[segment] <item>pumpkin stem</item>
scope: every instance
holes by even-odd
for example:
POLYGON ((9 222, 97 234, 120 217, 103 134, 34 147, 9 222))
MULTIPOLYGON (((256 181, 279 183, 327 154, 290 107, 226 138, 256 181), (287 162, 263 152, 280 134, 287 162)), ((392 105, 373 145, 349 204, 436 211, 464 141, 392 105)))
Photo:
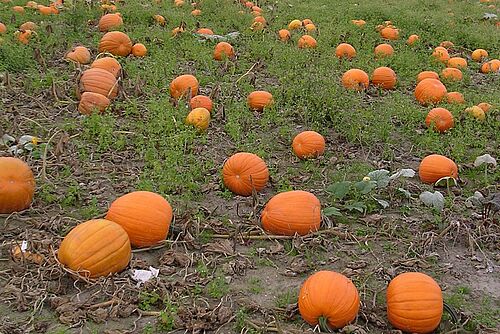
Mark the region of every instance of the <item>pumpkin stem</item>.
POLYGON ((320 329, 324 332, 331 333, 332 331, 328 324, 328 319, 324 316, 320 316, 318 319, 320 329))

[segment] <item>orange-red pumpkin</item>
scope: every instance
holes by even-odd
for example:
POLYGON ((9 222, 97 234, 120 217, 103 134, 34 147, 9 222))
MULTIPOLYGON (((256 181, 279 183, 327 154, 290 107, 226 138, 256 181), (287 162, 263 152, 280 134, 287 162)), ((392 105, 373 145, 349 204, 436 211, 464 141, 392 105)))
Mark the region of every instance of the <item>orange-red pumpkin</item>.
POLYGON ((427 183, 434 183, 438 180, 444 177, 452 177, 456 179, 458 176, 458 168, 454 161, 444 156, 436 154, 432 154, 424 158, 421 162, 419 168, 419 176, 422 182, 427 183))
POLYGON ((103 52, 107 51, 116 56, 120 56, 125 57, 129 55, 132 49, 132 43, 129 37, 125 33, 117 31, 113 31, 105 34, 101 39, 99 43, 99 52, 103 52))
POLYGON ((384 27, 386 28, 381 29, 380 34, 382 38, 389 40, 395 40, 399 39, 399 30, 394 28, 388 27, 384 27))
POLYGON ((420 39, 418 35, 414 34, 412 35, 410 35, 407 41, 407 45, 413 45, 418 42, 419 38, 420 39))
POLYGON ((372 74, 372 80, 371 80, 373 85, 380 87, 383 89, 392 89, 395 87, 397 79, 395 72, 390 68, 388 67, 379 67, 374 70, 372 74))
POLYGON ((292 142, 292 148, 295 155, 301 159, 315 158, 323 154, 325 150, 325 141, 324 137, 320 134, 314 131, 304 131, 295 136, 292 142))
POLYGON ((111 99, 117 98, 118 90, 118 86, 116 78, 109 72, 105 70, 98 68, 92 68, 83 72, 79 84, 79 90, 80 94, 84 92, 92 92, 100 94, 111 99))
POLYGON ((443 80, 454 81, 460 81, 463 79, 463 75, 460 69, 456 68, 449 67, 444 69, 443 69, 441 73, 441 77, 443 80))
POLYGON ((266 91, 254 91, 248 95, 247 100, 248 106, 253 110, 261 111, 265 108, 270 106, 274 103, 272 94, 266 91))
POLYGON ((82 46, 78 46, 74 48, 66 55, 66 59, 68 59, 74 62, 81 64, 89 64, 91 60, 91 56, 89 51, 86 47, 82 46))
POLYGON ((449 67, 461 69, 462 68, 466 68, 467 66, 467 60, 461 57, 453 57, 448 60, 447 65, 449 67))
POLYGON ((210 112, 212 111, 213 105, 212 100, 207 96, 201 95, 197 95, 192 98, 189 103, 191 109, 200 108, 204 108, 208 110, 210 112))
POLYGON ((257 192, 264 189, 269 179, 269 172, 264 160, 252 153, 241 152, 233 155, 224 164, 222 172, 224 185, 231 191, 236 194, 243 196, 250 196, 254 190, 257 192))
POLYGON ((137 43, 133 45, 131 52, 133 56, 138 57, 142 57, 146 56, 147 52, 147 48, 141 43, 137 43))
MULTIPOLYGON (((7 28, 4 23, 0 22, 0 34, 2 34, 6 32, 7 30, 7 28)), ((29 28, 28 30, 30 30, 29 28)))
POLYGON ((35 180, 32 172, 30 168, 26 163, 19 159, 10 157, 0 157, 0 214, 8 214, 29 208, 32 201, 35 190, 35 180))
POLYGON ((79 104, 78 109, 81 114, 89 115, 95 111, 100 113, 104 111, 110 104, 110 100, 105 96, 97 93, 91 92, 84 92, 81 97, 79 104))
POLYGON ((488 53, 486 50, 482 49, 477 49, 473 51, 471 56, 474 61, 479 62, 488 57, 488 53))
POLYGON ((200 34, 212 35, 214 34, 212 30, 207 28, 201 28, 197 30, 197 33, 200 34))
POLYGON ((461 104, 465 103, 465 100, 462 94, 458 92, 450 92, 446 94, 446 101, 451 104, 461 104))
POLYGON ((221 61, 225 58, 232 59, 234 58, 235 53, 234 49, 232 45, 226 42, 219 42, 215 47, 213 55, 213 58, 216 60, 221 61))
POLYGON ((123 20, 120 14, 121 13, 109 13, 111 14, 106 14, 101 17, 98 24, 99 29, 101 32, 105 32, 121 27, 123 24, 123 20))
POLYGON ((347 43, 340 43, 336 48, 335 52, 336 56, 340 59, 344 58, 351 59, 355 57, 356 56, 356 52, 355 48, 351 45, 347 43))
POLYGON ((482 64, 481 68, 481 72, 486 74, 489 73, 495 73, 500 71, 500 60, 496 59, 494 59, 482 64))
POLYGON ((453 127, 454 125, 454 121, 453 116, 447 109, 443 108, 432 108, 427 115, 425 121, 427 127, 432 127, 436 130, 440 132, 444 132, 453 127))
POLYGON ((99 68, 107 71, 117 78, 121 76, 121 69, 122 69, 120 64, 115 58, 111 57, 104 57, 96 60, 91 64, 91 68, 99 68))
POLYGON ((368 88, 369 84, 369 78, 367 73, 362 70, 358 69, 350 69, 343 74, 342 79, 342 83, 344 87, 348 89, 352 89, 360 91, 368 88))
POLYGON ((303 35, 298 41, 298 47, 301 48, 315 48, 317 47, 317 43, 316 39, 309 35, 303 35))
POLYGON ((193 96, 197 95, 199 86, 198 80, 192 75, 188 74, 184 74, 177 77, 170 83, 169 91, 171 96, 175 99, 179 99, 187 94, 189 96, 189 100, 193 96))
POLYGON ((423 80, 418 83, 415 89, 414 95, 418 102, 423 105, 439 103, 445 96, 447 92, 446 88, 441 81, 436 79, 428 78, 423 80))
POLYGON ((284 42, 288 41, 291 37, 290 31, 286 29, 282 29, 278 31, 278 36, 280 40, 284 42))
POLYGON ((394 51, 393 47, 390 44, 384 43, 375 47, 375 48, 374 52, 376 57, 380 58, 389 56, 393 55, 394 51))

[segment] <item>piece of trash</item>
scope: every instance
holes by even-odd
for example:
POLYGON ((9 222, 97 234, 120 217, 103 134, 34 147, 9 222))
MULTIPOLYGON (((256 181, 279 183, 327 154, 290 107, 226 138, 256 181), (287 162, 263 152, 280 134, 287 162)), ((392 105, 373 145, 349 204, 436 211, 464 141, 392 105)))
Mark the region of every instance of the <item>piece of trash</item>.
POLYGON ((42 264, 44 260, 44 258, 42 255, 28 251, 28 242, 24 240, 20 243, 22 245, 16 244, 11 248, 11 254, 14 261, 21 261, 25 260, 38 264, 42 264))
POLYGON ((138 282, 136 286, 138 287, 142 284, 150 280, 150 279, 158 277, 159 271, 160 270, 150 266, 148 270, 133 270, 132 275, 132 279, 133 279, 138 282))

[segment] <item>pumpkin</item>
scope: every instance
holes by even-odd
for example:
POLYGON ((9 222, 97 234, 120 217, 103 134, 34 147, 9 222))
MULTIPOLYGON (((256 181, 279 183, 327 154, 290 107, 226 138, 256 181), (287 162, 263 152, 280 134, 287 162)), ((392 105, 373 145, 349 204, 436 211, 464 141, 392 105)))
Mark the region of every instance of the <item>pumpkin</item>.
POLYGON ((0 214, 9 214, 13 212, 17 212, 29 208, 32 201, 35 190, 35 180, 32 172, 30 168, 26 163, 19 159, 11 157, 0 157, 0 214))
POLYGON ((500 61, 495 59, 482 64, 481 68, 481 72, 486 74, 489 73, 495 73, 500 71, 500 61))
POLYGON ((199 130, 206 130, 208 127, 210 119, 210 111, 209 111, 205 108, 200 107, 192 110, 190 112, 186 118, 185 123, 193 126, 199 130))
POLYGON ((372 80, 371 80, 373 85, 380 87, 383 89, 392 89, 395 87, 397 79, 395 73, 391 68, 387 67, 379 67, 374 70, 372 74, 372 80))
POLYGON ((17 31, 15 34, 15 35, 20 43, 27 45, 32 36, 33 36, 34 32, 30 30, 25 30, 23 31, 17 31))
MULTIPOLYGON (((24 8, 21 6, 13 6, 12 9, 15 12, 20 14, 24 14, 25 12, 24 8)), ((49 8, 48 6, 47 8, 49 8)))
POLYGON ((374 50, 375 56, 380 58, 390 56, 394 53, 394 51, 393 47, 389 44, 384 43, 377 46, 376 46, 374 50))
POLYGON ((320 134, 314 131, 304 131, 295 136, 292 142, 292 148, 295 155, 301 159, 315 158, 323 154, 325 150, 325 141, 324 137, 320 134))
POLYGON ((395 40, 399 39, 399 30, 394 28, 388 27, 384 27, 380 32, 380 36, 385 39, 390 40, 395 40))
POLYGON ((407 45, 411 45, 410 46, 415 44, 420 38, 418 35, 414 34, 409 36, 407 41, 407 45))
POLYGON ((359 20, 351 20, 351 24, 352 23, 357 26, 360 27, 362 27, 366 25, 366 21, 361 19, 359 20))
POLYGON ((263 229, 270 233, 277 235, 287 235, 292 236, 296 234, 303 235, 319 230, 321 221, 321 205, 319 200, 314 194, 304 191, 297 190, 279 193, 270 199, 263 210, 261 216, 261 220, 263 229))
POLYGON ((458 168, 454 161, 444 156, 436 154, 432 154, 424 158, 421 162, 419 168, 419 176, 422 182, 431 184, 435 182, 444 177, 452 177, 456 179, 458 176, 458 168))
POLYGON ((216 60, 221 61, 225 58, 233 59, 235 54, 234 49, 231 44, 230 44, 226 42, 219 42, 215 47, 213 55, 213 58, 216 60))
POLYGON ((445 48, 441 47, 437 47, 432 54, 435 60, 439 61, 443 63, 446 63, 450 58, 448 51, 445 48))
POLYGON ((299 311, 303 319, 312 326, 320 325, 322 330, 342 328, 354 320, 358 313, 360 306, 360 302, 358 290, 349 278, 339 273, 331 271, 319 271, 306 279, 300 290, 298 300, 298 305, 299 311))
POLYGON ((305 25, 305 27, 304 27, 307 32, 310 33, 316 31, 316 26, 312 23, 308 23, 310 24, 305 25))
POLYGON ((417 101, 422 105, 433 104, 440 102, 445 96, 447 92, 446 88, 441 81, 436 79, 428 78, 424 79, 418 83, 415 89, 414 95, 417 101))
POLYGON ((247 98, 247 102, 250 109, 254 110, 261 111, 265 108, 268 107, 274 103, 272 94, 266 91, 254 91, 249 94, 247 98))
POLYGON ((191 15, 196 16, 200 16, 201 14, 201 10, 199 9, 195 9, 191 11, 191 15))
POLYGON ((461 57, 453 57, 448 60, 447 65, 448 67, 457 68, 466 68, 467 66, 467 60, 461 57))
POLYGON ((265 162, 260 157, 251 153, 241 152, 233 155, 224 163, 222 173, 224 185, 232 192, 241 196, 250 196, 254 190, 258 192, 264 189, 269 179, 269 172, 265 162))
POLYGON ((461 104, 466 103, 462 94, 458 92, 450 92, 446 94, 446 101, 451 104, 461 104))
POLYGON ((454 120, 452 115, 447 109, 443 108, 432 108, 427 115, 425 121, 427 127, 431 127, 436 130, 440 132, 444 132, 453 127, 454 125, 454 120))
POLYGON ((186 3, 182 0, 175 0, 174 3, 175 6, 177 7, 181 7, 186 3))
POLYGON ((301 48, 316 48, 317 44, 317 41, 312 37, 308 35, 303 35, 298 41, 298 47, 301 48))
POLYGON ((301 23, 303 24, 301 25, 305 27, 309 24, 313 24, 313 21, 310 19, 305 18, 307 19, 303 19, 301 23))
POLYGON ((440 43, 440 47, 442 47, 448 49, 454 47, 454 43, 450 41, 444 41, 440 43))
POLYGON ((80 224, 73 228, 66 236, 61 244, 57 254, 59 262, 68 268, 87 278, 96 278, 119 272, 126 268, 131 258, 131 247, 129 238, 125 230, 119 225, 111 221, 103 219, 95 219, 80 224))
POLYGON ((197 30, 197 33, 200 34, 212 35, 214 34, 212 30, 207 28, 201 28, 197 30))
POLYGON ((336 56, 340 59, 344 58, 351 59, 355 57, 356 56, 356 52, 355 48, 351 45, 347 43, 340 43, 336 48, 335 52, 336 56))
POLYGON ((474 106, 472 107, 466 108, 465 111, 468 114, 480 121, 484 121, 486 117, 484 110, 478 106, 474 106))
POLYGON ((251 9, 254 5, 254 3, 249 1, 245 2, 245 5, 246 7, 251 9))
POLYGON ((386 292, 387 310, 388 321, 396 328, 406 332, 421 334, 431 333, 437 328, 441 320, 443 309, 443 301, 441 289, 437 283, 430 277, 422 273, 414 272, 407 272, 396 276, 389 284, 386 292))
POLYGON ((291 37, 290 31, 286 29, 282 29, 278 31, 278 35, 280 40, 284 42, 288 41, 291 37))
POLYGON ((91 68, 99 68, 107 71, 117 78, 120 77, 121 73, 121 66, 120 64, 115 58, 111 57, 104 57, 96 60, 91 64, 91 68))
POLYGON ((178 99, 187 94, 189 96, 189 100, 193 96, 197 95, 199 84, 198 80, 192 75, 188 74, 184 74, 173 79, 171 83, 169 88, 170 94, 174 99, 178 99))
POLYGON ((124 228, 130 239, 130 243, 135 247, 147 247, 152 246, 162 241, 166 238, 173 217, 172 208, 167 200, 160 195, 149 191, 134 191, 118 198, 112 203, 107 213, 106 218, 120 225, 124 228))
POLYGON ((114 29, 121 27, 123 24, 123 20, 120 14, 118 13, 112 13, 110 14, 106 14, 101 17, 98 24, 98 27, 101 32, 107 32, 114 29))
POLYGON ((141 43, 137 43, 133 45, 132 48, 131 52, 133 56, 138 57, 142 57, 146 56, 147 52, 147 48, 141 43))
POLYGON ((83 72, 79 84, 79 93, 88 92, 92 92, 100 94, 111 99, 117 98, 118 90, 118 86, 116 78, 109 72, 105 70, 98 68, 92 68, 83 72))
POLYGON ((258 6, 254 6, 256 5, 252 6, 251 10, 255 12, 262 12, 262 9, 258 6))
POLYGON ((265 25, 267 23, 266 19, 262 16, 258 16, 254 18, 253 21, 254 22, 258 22, 262 24, 263 25, 265 25))
POLYGON ((360 91, 368 88, 369 84, 369 78, 367 73, 362 70, 358 69, 350 69, 343 74, 342 79, 342 83, 344 87, 348 89, 352 89, 360 91))
POLYGON ((34 1, 29 1, 26 3, 26 7, 29 8, 33 9, 37 9, 38 4, 34 1))
POLYGON ((421 71, 417 76, 417 83, 421 82, 422 80, 430 78, 438 80, 440 79, 438 74, 436 72, 432 71, 421 71))
POLYGON ((43 15, 49 15, 54 14, 53 9, 51 7, 45 6, 39 6, 38 9, 39 13, 43 15))
POLYGON ((7 27, 1 22, 0 23, 0 34, 2 34, 6 32, 7 31, 7 27))
POLYGON ((125 57, 129 55, 132 49, 132 43, 129 37, 125 33, 117 31, 113 31, 105 34, 101 39, 99 43, 99 52, 103 52, 107 51, 116 56, 120 56, 125 57))
POLYGON ((84 64, 89 64, 91 60, 91 56, 89 51, 86 47, 82 46, 78 46, 74 48, 73 49, 73 50, 66 55, 66 59, 70 60, 77 63, 84 64))
POLYGON ((483 110, 484 112, 488 112, 491 109, 492 105, 488 103, 484 102, 480 103, 477 106, 483 110))
POLYGON ((213 106, 212 101, 209 96, 200 95, 196 95, 190 100, 189 104, 191 109, 200 108, 204 108, 211 112, 213 106))
POLYGON ((34 22, 28 21, 20 25, 19 29, 22 30, 31 30, 33 31, 37 29, 37 25, 34 22))
POLYGON ((302 26, 302 22, 301 21, 296 19, 297 20, 293 20, 289 23, 288 28, 290 30, 294 30, 298 29, 302 26))
POLYGON ((250 30, 255 31, 262 31, 264 28, 264 24, 260 22, 253 22, 250 28, 250 30))
POLYGON ((471 57, 474 61, 479 62, 488 57, 488 53, 486 50, 482 49, 477 49, 473 51, 471 57))
POLYGON ((105 96, 97 93, 91 92, 84 92, 81 96, 79 104, 78 109, 81 114, 90 115, 94 111, 99 112, 103 112, 110 104, 110 100, 105 96))
POLYGON ((441 77, 443 80, 456 81, 460 81, 463 79, 463 75, 460 69, 454 68, 449 67, 444 69, 443 69, 441 73, 441 77))
POLYGON ((166 20, 164 16, 157 14, 153 16, 154 21, 160 25, 163 26, 166 24, 166 20))

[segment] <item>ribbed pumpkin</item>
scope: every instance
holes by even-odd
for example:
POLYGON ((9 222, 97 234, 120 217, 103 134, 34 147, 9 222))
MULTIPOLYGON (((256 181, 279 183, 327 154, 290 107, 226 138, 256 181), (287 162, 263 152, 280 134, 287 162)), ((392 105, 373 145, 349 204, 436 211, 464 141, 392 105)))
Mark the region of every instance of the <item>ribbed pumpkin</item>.
POLYGON ((380 87, 383 89, 392 89, 395 87, 397 79, 395 72, 390 68, 388 67, 379 67, 374 70, 372 74, 372 79, 371 81, 373 85, 380 87))
POLYGON ((477 49, 473 51, 471 57, 474 61, 479 62, 488 57, 488 53, 486 50, 482 49, 477 49))
POLYGON ((261 219, 263 229, 270 233, 278 235, 287 235, 291 236, 296 234, 303 235, 319 230, 321 221, 321 205, 319 200, 314 194, 304 191, 297 190, 295 191, 289 191, 280 193, 271 198, 262 212, 261 219))
POLYGON ((34 22, 28 21, 20 25, 19 29, 22 30, 30 30, 34 31, 38 28, 36 24, 34 22))
POLYGON ((437 283, 430 277, 422 273, 414 272, 407 272, 397 276, 392 280, 388 286, 386 294, 387 306, 387 315, 390 322, 394 327, 405 332, 421 334, 425 334, 433 332, 438 326, 441 320, 443 309, 443 301, 441 289, 437 283))
POLYGON ((256 193, 257 192, 264 189, 269 179, 269 172, 265 162, 260 157, 251 153, 241 152, 233 155, 224 164, 222 172, 224 185, 235 194, 243 196, 250 196, 255 188, 256 193))
POLYGON ((233 48, 232 45, 226 42, 219 42, 215 47, 213 55, 213 58, 216 60, 221 61, 225 58, 229 58, 230 59, 234 58, 235 53, 233 48))
POLYGON ((32 201, 35 190, 35 180, 32 172, 30 168, 26 163, 19 159, 10 157, 0 157, 0 214, 8 214, 29 208, 32 201))
POLYGON ((473 106, 465 109, 465 113, 468 114, 476 119, 480 121, 484 121, 486 117, 485 111, 481 108, 478 106, 473 106))
POLYGON ((454 121, 452 114, 448 110, 444 108, 432 108, 427 115, 425 121, 427 127, 432 127, 436 130, 440 132, 444 132, 453 127, 454 121))
POLYGON ((407 41, 407 45, 411 45, 410 46, 415 44, 420 39, 418 35, 414 34, 412 35, 410 35, 407 41))
POLYGON ((113 13, 109 14, 106 14, 101 17, 98 24, 99 29, 101 32, 105 32, 121 27, 123 24, 123 20, 120 14, 118 13, 113 13))
POLYGON ((101 39, 99 43, 99 52, 103 52, 107 51, 116 56, 120 56, 125 57, 129 55, 132 49, 132 43, 129 37, 125 33, 117 31, 113 31, 105 34, 101 39))
POLYGON ((438 180, 444 177, 452 177, 456 179, 458 176, 458 168, 454 161, 444 156, 436 154, 432 154, 424 158, 421 162, 419 168, 419 176, 422 182, 427 183, 434 183, 438 180))
POLYGON ((301 48, 316 48, 317 46, 317 41, 311 36, 307 35, 303 35, 303 36, 299 38, 298 43, 298 47, 301 48))
POLYGON ((374 50, 375 56, 380 58, 383 57, 391 56, 394 52, 394 51, 393 47, 389 44, 384 43, 377 46, 376 46, 374 50))
POLYGON ((369 84, 369 78, 367 73, 362 70, 358 69, 350 69, 343 74, 342 79, 342 83, 344 87, 348 89, 352 89, 360 91, 368 88, 369 84))
POLYGON ((453 57, 448 60, 447 65, 449 67, 461 69, 462 68, 466 68, 467 66, 467 60, 461 57, 453 57))
POLYGON ((86 47, 82 46, 77 46, 71 51, 66 55, 66 59, 68 59, 74 62, 82 64, 89 64, 91 59, 91 56, 89 51, 86 47))
POLYGON ((314 131, 304 131, 295 136, 292 142, 292 148, 295 155, 301 159, 315 158, 323 154, 325 150, 325 141, 324 137, 320 134, 314 131))
POLYGON ((197 30, 197 33, 200 34, 212 35, 214 34, 212 30, 207 28, 201 28, 197 30))
POLYGON ((388 27, 384 27, 380 32, 380 36, 385 39, 390 40, 397 40, 399 37, 399 30, 394 28, 388 27))
POLYGON ((100 94, 112 99, 116 98, 118 91, 118 87, 116 78, 109 72, 105 70, 98 68, 92 68, 83 72, 79 84, 79 91, 81 95, 84 92, 92 92, 100 94))
POLYGON ((92 92, 84 92, 81 97, 79 104, 78 109, 81 114, 90 115, 93 111, 99 112, 103 112, 110 104, 110 100, 104 95, 92 92))
POLYGON ((299 311, 303 319, 312 326, 320 325, 322 328, 326 324, 331 329, 337 329, 342 328, 354 320, 358 313, 360 306, 360 302, 358 290, 349 278, 339 273, 331 271, 320 271, 307 278, 300 289, 298 301, 298 305, 299 311))
POLYGON ((335 53, 336 57, 340 59, 344 58, 351 59, 355 57, 356 56, 356 52, 355 48, 351 45, 347 43, 340 43, 336 48, 335 53))
POLYGON ((166 238, 173 216, 171 207, 167 200, 158 194, 146 191, 135 191, 122 196, 115 200, 111 205, 105 218, 122 226, 127 233, 130 239, 130 243, 135 247, 146 247, 154 245, 162 241, 166 238))
POLYGON ((189 103, 191 109, 200 108, 204 108, 208 110, 210 113, 212 110, 213 104, 211 99, 207 96, 201 95, 197 95, 192 98, 189 103))
POLYGON ((247 102, 250 109, 254 110, 261 111, 266 107, 268 107, 273 104, 273 98, 272 94, 266 91, 254 91, 249 94, 247 98, 247 102))
POLYGON ((199 130, 205 130, 208 128, 210 120, 210 111, 209 111, 205 108, 200 107, 192 110, 191 110, 186 118, 185 123, 193 126, 199 130))
POLYGON ((85 277, 92 278, 96 278, 119 272, 126 268, 131 258, 131 247, 129 238, 125 230, 119 225, 111 221, 103 219, 98 219, 85 222, 77 226, 70 231, 63 240, 57 253, 58 259, 64 266, 76 272, 85 277))
POLYGON ((430 78, 439 80, 440 79, 438 74, 436 72, 432 71, 421 71, 417 76, 417 83, 421 82, 422 80, 430 78))
POLYGON ((175 78, 170 84, 169 88, 170 94, 174 99, 177 99, 188 94, 189 98, 193 96, 197 95, 199 86, 198 80, 192 75, 188 74, 184 74, 175 78))
POLYGON ((122 69, 120 64, 115 58, 109 57, 104 57, 96 60, 91 64, 91 68, 99 68, 107 71, 117 78, 121 75, 121 69, 122 69))
POLYGON ((488 112, 491 109, 492 105, 488 103, 484 102, 480 103, 477 106, 483 110, 484 112, 488 112))
POLYGON ((434 59, 443 63, 446 63, 450 58, 448 51, 445 48, 441 47, 436 47, 432 55, 434 58, 434 59))
POLYGON ((486 74, 489 73, 495 73, 500 71, 500 60, 496 59, 491 60, 481 65, 481 72, 486 74))
POLYGON ((301 21, 296 19, 297 20, 293 20, 289 23, 288 28, 290 30, 295 30, 300 28, 301 26, 302 28, 302 23, 301 21))
POLYGON ((133 45, 131 52, 133 56, 138 57, 142 57, 146 56, 147 52, 147 48, 141 43, 137 43, 133 45))
POLYGON ((446 94, 446 101, 451 104, 461 104, 465 103, 465 100, 462 94, 458 92, 450 92, 446 94))
POLYGON ((290 31, 286 29, 282 29, 278 31, 278 36, 280 40, 284 42, 288 41, 291 37, 290 31))
POLYGON ((418 102, 423 105, 439 103, 445 96, 447 92, 446 87, 440 81, 436 79, 429 78, 423 80, 417 84, 414 94, 418 102))
POLYGON ((441 77, 443 80, 454 81, 460 81, 463 79, 463 75, 461 71, 457 68, 448 67, 448 68, 443 69, 441 73, 441 77))

